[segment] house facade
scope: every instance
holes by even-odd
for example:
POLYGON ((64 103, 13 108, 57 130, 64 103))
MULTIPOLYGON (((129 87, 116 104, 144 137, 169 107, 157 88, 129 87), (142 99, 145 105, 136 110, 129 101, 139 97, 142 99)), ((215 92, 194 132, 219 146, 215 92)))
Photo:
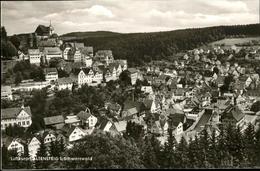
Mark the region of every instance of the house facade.
POLYGON ((50 82, 58 80, 58 73, 56 68, 45 68, 44 73, 45 71, 45 80, 48 82, 50 82))
POLYGON ((41 143, 37 137, 32 137, 29 141, 28 145, 28 149, 30 157, 34 159, 36 156, 37 152, 40 147, 41 143))
POLYGON ((30 64, 34 64, 39 66, 41 62, 41 54, 39 49, 28 49, 29 60, 30 64))
POLYGON ((1 86, 1 99, 13 100, 12 91, 11 90, 11 86, 1 86))
POLYGON ((4 129, 9 126, 14 126, 15 124, 21 127, 29 127, 32 123, 31 114, 31 110, 29 106, 27 107, 22 106, 21 108, 11 108, 1 109, 2 116, 1 129, 4 129))

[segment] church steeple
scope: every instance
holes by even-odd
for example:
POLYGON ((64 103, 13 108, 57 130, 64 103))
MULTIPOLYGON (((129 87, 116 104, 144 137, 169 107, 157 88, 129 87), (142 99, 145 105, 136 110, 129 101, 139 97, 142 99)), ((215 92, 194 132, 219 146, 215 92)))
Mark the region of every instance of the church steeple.
POLYGON ((50 19, 49 31, 51 36, 54 32, 54 29, 52 25, 51 26, 51 21, 50 19))

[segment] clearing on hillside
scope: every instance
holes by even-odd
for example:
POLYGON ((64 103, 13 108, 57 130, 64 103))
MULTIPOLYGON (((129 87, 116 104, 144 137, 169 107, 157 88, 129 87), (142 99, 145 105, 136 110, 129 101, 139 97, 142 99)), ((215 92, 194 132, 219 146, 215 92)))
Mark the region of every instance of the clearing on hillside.
POLYGON ((215 45, 219 45, 224 44, 228 46, 229 45, 231 46, 237 44, 249 43, 250 42, 253 40, 260 41, 260 37, 248 37, 244 38, 228 38, 217 41, 210 43, 210 44, 214 46, 215 45))

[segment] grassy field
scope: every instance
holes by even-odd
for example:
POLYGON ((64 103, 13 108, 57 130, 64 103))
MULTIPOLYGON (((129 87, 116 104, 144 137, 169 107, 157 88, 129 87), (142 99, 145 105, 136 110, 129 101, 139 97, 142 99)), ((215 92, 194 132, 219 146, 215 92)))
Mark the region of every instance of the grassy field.
POLYGON ((214 46, 215 45, 223 44, 228 45, 233 45, 237 44, 251 42, 249 41, 255 40, 260 41, 260 37, 249 37, 245 38, 228 38, 217 41, 210 43, 210 44, 214 46))

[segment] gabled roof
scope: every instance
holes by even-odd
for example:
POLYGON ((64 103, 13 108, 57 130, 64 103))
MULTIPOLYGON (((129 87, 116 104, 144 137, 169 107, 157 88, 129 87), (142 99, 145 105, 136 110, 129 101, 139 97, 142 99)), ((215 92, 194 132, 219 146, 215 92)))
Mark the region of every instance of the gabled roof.
POLYGON ((153 100, 152 100, 147 99, 143 101, 143 103, 146 109, 150 109, 153 102, 153 100))
POLYGON ((234 110, 231 110, 232 115, 237 122, 241 120, 245 115, 236 105, 233 109, 234 110))
POLYGON ((34 54, 40 54, 40 50, 38 49, 28 49, 28 53, 29 55, 34 54))
POLYGON ((168 122, 169 120, 170 125, 174 127, 174 128, 177 127, 180 122, 183 123, 184 123, 185 115, 183 114, 171 114, 167 117, 169 118, 168 122))
POLYGON ((45 68, 44 71, 45 74, 52 73, 53 72, 58 73, 56 68, 45 68))
POLYGON ((80 48, 81 53, 84 55, 88 55, 93 54, 93 47, 82 47, 84 48, 80 48))
POLYGON ((81 131, 85 133, 80 127, 74 126, 72 125, 68 126, 70 125, 66 125, 62 128, 63 134, 65 137, 69 137, 73 131, 77 128, 81 130, 81 131))
POLYGON ((53 47, 57 45, 55 44, 57 44, 55 39, 49 39, 45 40, 42 40, 38 42, 38 46, 41 47, 53 47))
POLYGON ((62 53, 59 47, 45 47, 44 50, 46 54, 61 54, 62 53))
POLYGON ((58 78, 57 83, 58 81, 58 85, 69 84, 73 83, 73 80, 71 78, 67 77, 62 77, 64 78, 58 78))
POLYGON ((126 130, 127 122, 125 121, 118 121, 120 122, 115 122, 114 124, 116 128, 117 131, 120 132, 121 132, 126 130))
POLYGON ((49 27, 42 25, 38 25, 38 26, 35 31, 38 35, 45 34, 49 34, 50 30, 50 27, 49 27))
POLYGON ((2 119, 9 119, 16 118, 19 113, 23 110, 28 114, 31 116, 31 110, 29 106, 28 107, 20 108, 11 108, 1 109, 2 117, 2 119))
POLYGON ((80 111, 77 115, 78 116, 80 120, 86 120, 91 116, 93 115, 89 112, 84 111, 80 111))
POLYGON ((12 94, 11 87, 12 86, 2 86, 1 84, 1 93, 5 93, 12 94))
POLYGON ((138 71, 134 68, 130 68, 126 69, 132 74, 132 73, 136 73, 138 71))
POLYGON ((44 120, 45 125, 52 125, 57 124, 64 123, 64 117, 61 115, 56 115, 58 116, 45 117, 44 120))
POLYGON ((110 50, 98 50, 95 55, 95 56, 102 57, 109 56, 113 56, 112 53, 112 51, 110 50))

